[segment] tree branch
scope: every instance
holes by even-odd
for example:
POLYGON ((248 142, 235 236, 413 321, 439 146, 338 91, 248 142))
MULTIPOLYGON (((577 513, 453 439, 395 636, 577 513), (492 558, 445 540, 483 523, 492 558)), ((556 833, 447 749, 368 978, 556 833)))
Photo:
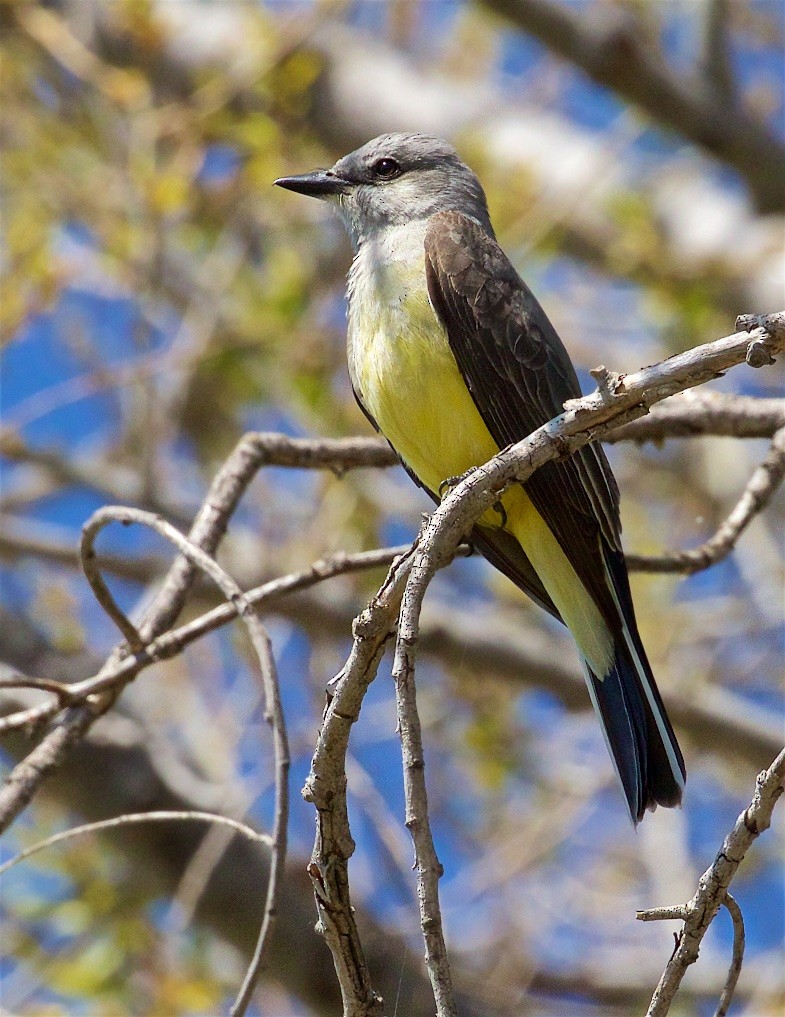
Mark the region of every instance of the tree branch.
POLYGON ((594 81, 609 88, 653 117, 736 169, 749 184, 761 214, 785 211, 785 146, 759 121, 754 119, 748 111, 719 100, 713 88, 707 87, 706 79, 679 77, 668 69, 665 59, 632 10, 614 7, 586 16, 567 4, 544 0, 481 0, 484 6, 505 18, 584 71, 594 81))
MULTIPOLYGON (((392 675, 395 684, 399 735, 401 740, 407 825, 414 845, 421 927, 425 944, 426 966, 431 980, 438 1017, 458 1017, 442 923, 437 884, 444 871, 438 858, 429 823, 424 751, 416 701, 415 672, 418 613, 407 609, 409 601, 417 599, 421 603, 433 572, 424 565, 418 553, 412 563, 402 602, 392 675)), ((424 521, 421 538, 429 524, 424 521)))
POLYGON ((661 404, 654 405, 647 416, 611 431, 603 440, 609 444, 624 441, 659 441, 668 438, 683 438, 705 436, 723 436, 741 438, 772 438, 777 430, 785 425, 785 398, 760 398, 736 394, 690 389, 661 404))
MULTIPOLYGON (((376 465, 390 457, 377 441, 353 438, 348 442, 326 439, 316 442, 260 433, 251 433, 243 437, 216 477, 189 533, 189 540, 210 555, 214 554, 238 503, 259 468, 265 465, 282 465, 332 469, 339 474, 346 469, 376 465)), ((71 748, 82 738, 98 717, 110 709, 121 689, 115 678, 115 670, 125 662, 126 650, 121 645, 109 658, 102 673, 113 676, 103 697, 69 709, 55 727, 29 755, 13 769, 0 793, 0 832, 5 829, 29 802, 42 782, 63 762, 71 748)), ((171 626, 179 614, 194 575, 194 566, 181 556, 172 566, 161 588, 137 629, 145 646, 171 626)), ((130 667, 127 681, 138 673, 130 667)))
MULTIPOLYGON (((202 825, 197 822, 134 824, 114 828, 116 813, 154 810, 215 812, 232 816, 234 795, 219 778, 205 775, 181 746, 173 746, 173 766, 190 777, 168 781, 168 766, 148 737, 145 706, 139 710, 128 695, 117 705, 113 715, 104 719, 102 732, 92 732, 76 747, 67 767, 62 768, 42 791, 62 806, 91 820, 109 819, 112 825, 101 832, 101 844, 110 844, 125 859, 127 877, 139 887, 140 902, 167 895, 203 841, 202 825)), ((565 1013, 576 994, 591 1001, 605 1013, 616 1007, 624 1014, 643 1013, 648 1001, 640 985, 656 982, 661 972, 652 967, 650 951, 637 967, 614 965, 610 952, 565 970, 539 969, 530 975, 521 959, 521 980, 501 992, 483 979, 473 997, 462 990, 457 1004, 462 1017, 521 1017, 520 986, 553 1003, 555 1012, 565 1013)), ((313 1013, 335 1017, 341 1006, 331 955, 313 929, 313 891, 305 871, 307 859, 296 855, 289 862, 278 926, 272 944, 269 974, 313 1013)), ((270 853, 264 842, 233 838, 219 868, 212 874, 194 920, 250 957, 258 924, 258 912, 251 889, 264 879, 270 853)), ((355 899, 358 923, 363 930, 366 954, 373 981, 386 998, 394 1001, 398 987, 408 1015, 429 1013, 430 988, 417 958, 402 937, 355 899)), ((710 958, 705 958, 680 991, 686 1004, 707 1005, 726 973, 710 958)), ((50 659, 63 664, 62 653, 42 640, 30 650, 31 633, 27 619, 15 617, 14 631, 25 645, 24 656, 37 670, 47 671, 50 659)), ((477 952, 452 956, 457 985, 478 986, 477 952)), ((748 966, 746 982, 737 992, 746 1000, 755 994, 755 966, 748 966)), ((783 990, 782 979, 768 968, 767 988, 775 999, 783 990)), ((15 756, 25 751, 24 739, 18 734, 4 745, 15 756)), ((96 671, 98 662, 74 660, 72 666, 96 671)), ((191 721, 182 718, 187 732, 191 721)), ((12 645, 7 656, 15 660, 12 645)))
POLYGON ((246 824, 222 815, 195 810, 181 811, 165 810, 125 814, 108 819, 75 826, 34 843, 0 865, 0 876, 16 865, 43 850, 62 842, 87 834, 134 824, 158 822, 191 821, 204 822, 223 826, 271 849, 272 837, 256 831, 246 824))
POLYGON ((711 538, 699 547, 691 550, 658 556, 626 555, 630 569, 648 572, 663 573, 676 572, 690 574, 706 569, 724 559, 734 548, 740 536, 755 516, 764 509, 785 476, 785 427, 776 433, 767 455, 753 473, 736 505, 711 538))
MULTIPOLYGON (((785 790, 785 748, 768 769, 758 775, 755 794, 749 807, 739 816, 733 829, 725 839, 713 863, 700 878, 697 892, 687 904, 675 907, 651 909, 637 914, 639 920, 679 919, 685 923, 675 951, 667 965, 653 996, 646 1017, 663 1017, 669 1012, 671 1004, 688 967, 696 961, 702 939, 722 904, 726 902, 728 888, 747 851, 758 836, 769 828, 774 807, 785 790)), ((721 1005, 727 1006, 726 997, 732 994, 741 961, 740 954, 742 947, 733 903, 729 905, 735 928, 734 958, 721 1005)))
POLYGON ((726 891, 723 904, 730 914, 734 929, 732 959, 718 1008, 714 1017, 725 1017, 728 1010, 734 994, 743 963, 745 944, 745 930, 742 912, 737 903, 730 893, 726 891))
POLYGON ((275 767, 275 796, 273 830, 271 841, 271 864, 263 918, 253 957, 237 998, 231 1010, 232 1017, 244 1017, 260 973, 265 947, 269 939, 280 894, 286 854, 289 810, 288 779, 290 756, 279 683, 270 640, 249 599, 231 577, 205 552, 163 519, 143 510, 109 506, 98 510, 84 526, 81 547, 82 560, 85 574, 98 601, 122 632, 131 650, 138 653, 145 647, 140 633, 119 608, 104 581, 96 562, 94 542, 101 529, 115 520, 123 524, 137 523, 151 528, 173 544, 190 564, 204 572, 215 582, 245 625, 260 667, 265 697, 265 716, 273 731, 275 767))
MULTIPOLYGON (((397 562, 381 594, 356 624, 354 647, 325 715, 325 724, 306 793, 317 804, 320 825, 310 870, 323 923, 337 935, 336 963, 345 965, 342 990, 357 1014, 376 1013, 379 1003, 368 981, 349 903, 346 863, 353 847, 346 820, 344 758, 350 729, 392 627, 399 598, 410 572, 427 579, 450 559, 461 536, 510 482, 523 481, 544 462, 565 454, 646 413, 651 404, 689 386, 703 383, 746 358, 754 365, 766 363, 785 346, 785 313, 754 320, 751 332, 738 333, 690 351, 632 375, 617 376, 598 368, 599 389, 591 395, 568 403, 563 414, 514 447, 504 451, 457 486, 435 513, 422 536, 417 555, 397 562), (345 929, 350 932, 352 959, 348 962, 342 945, 345 929), (326 856, 332 864, 320 866, 326 856)), ((276 456, 288 465, 327 466, 334 468, 379 464, 379 442, 360 442, 347 464, 345 443, 323 442, 320 447, 275 436, 250 435, 242 440, 217 478, 192 530, 191 540, 205 544, 212 554, 238 501, 257 469, 276 456)), ((116 691, 69 710, 61 723, 13 773, 0 813, 7 824, 90 725, 116 699, 116 691)), ((157 626, 169 627, 179 610, 192 574, 191 563, 177 562, 153 610, 138 628, 141 640, 146 646, 157 626)), ((412 831, 417 837, 415 851, 429 869, 423 911, 426 924, 438 918, 438 901, 431 895, 438 876, 438 863, 431 863, 421 835, 430 837, 424 811, 412 831)), ((404 600, 400 629, 413 651, 418 630, 421 592, 404 600)), ((447 986, 441 981, 442 1012, 450 1012, 447 986)), ((415 745, 409 756, 418 772, 421 754, 415 745)), ((398 660, 404 660, 413 680, 413 657, 399 654, 398 660)), ((109 669, 116 667, 123 654, 107 663, 109 669)), ((414 703, 413 684, 404 704, 414 703)), ((435 965, 431 973, 437 982, 441 976, 435 965)))
POLYGON ((314 804, 317 812, 317 831, 309 867, 319 918, 319 928, 332 953, 341 990, 344 1017, 374 1017, 382 1013, 382 1000, 373 989, 350 898, 348 872, 348 863, 355 846, 349 830, 345 766, 351 728, 358 718, 364 694, 375 676, 386 642, 392 633, 406 576, 408 555, 396 560, 379 592, 367 609, 356 619, 353 628, 354 639, 351 653, 343 669, 332 682, 310 773, 302 792, 305 800, 314 804))
MULTIPOLYGON (((122 659, 112 668, 106 666, 95 676, 51 689, 58 694, 55 699, 0 719, 0 732, 40 723, 55 716, 64 705, 78 705, 91 697, 127 683, 152 664, 174 657, 190 644, 238 617, 238 607, 234 602, 224 603, 200 616, 163 634, 122 659)), ((269 607, 285 595, 304 590, 328 579, 383 565, 388 566, 396 556, 409 552, 410 545, 400 546, 350 554, 341 552, 313 563, 309 568, 282 576, 261 585, 244 594, 245 600, 254 607, 269 607)), ((43 687, 53 684, 33 677, 8 675, 0 687, 43 687)))

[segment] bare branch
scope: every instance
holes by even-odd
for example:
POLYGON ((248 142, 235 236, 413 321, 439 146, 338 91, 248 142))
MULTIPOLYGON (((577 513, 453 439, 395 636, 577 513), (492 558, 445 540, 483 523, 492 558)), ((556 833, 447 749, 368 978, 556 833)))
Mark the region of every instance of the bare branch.
POLYGON ((375 676, 385 645, 394 627, 404 583, 408 574, 407 556, 396 560, 381 589, 370 605, 355 621, 353 647, 344 668, 332 683, 310 773, 302 793, 306 800, 313 803, 317 812, 317 832, 308 871, 312 881, 319 919, 319 928, 332 953, 343 1001, 344 1017, 375 1017, 381 1013, 382 1000, 373 990, 367 965, 357 930, 349 893, 348 863, 355 846, 349 830, 346 790, 345 762, 351 728, 358 718, 364 694, 375 676))
POLYGON ((272 844, 272 839, 267 835, 258 832, 246 824, 222 815, 194 810, 182 811, 165 810, 121 815, 113 818, 80 825, 58 833, 35 843, 0 865, 0 875, 35 854, 47 848, 85 834, 134 824, 158 822, 183 821, 200 821, 223 826, 241 834, 250 840, 259 842, 269 848, 272 844))
MULTIPOLYGON (((458 1017, 443 930, 437 883, 444 873, 436 851, 429 823, 424 753, 419 717, 416 705, 414 666, 417 641, 418 609, 408 609, 410 603, 421 604, 433 572, 422 564, 419 554, 412 565, 403 596, 393 671, 396 693, 398 724, 402 750, 406 812, 406 825, 414 843, 421 928, 425 944, 426 964, 433 989, 438 1017, 458 1017)), ((421 536, 429 525, 425 522, 421 536)))
MULTIPOLYGON (((545 687, 552 691, 569 711, 587 709, 585 681, 577 665, 564 664, 564 657, 554 645, 554 637, 537 628, 524 626, 515 612, 504 613, 497 610, 489 617, 451 607, 447 612, 432 604, 426 604, 418 644, 419 652, 437 655, 441 662, 460 664, 462 669, 494 675, 520 687, 545 687)), ((675 683, 667 691, 669 714, 676 725, 686 730, 697 747, 708 753, 731 753, 737 763, 741 759, 758 769, 776 753, 781 742, 781 725, 766 709, 714 683, 687 688, 684 683, 675 683)), ((318 606, 309 601, 308 609, 313 613, 318 606)))
MULTIPOLYGON (((6 515, 0 522, 0 556, 7 559, 29 556, 43 559, 48 562, 72 568, 79 568, 82 561, 73 540, 72 532, 69 528, 46 525, 29 518, 22 519, 6 515)), ((102 552, 101 561, 104 570, 124 579, 146 584, 165 573, 167 562, 162 558, 146 555, 131 557, 102 552)))
POLYGON ((19 674, 15 674, 0 678, 0 689, 21 688, 28 688, 55 693, 62 707, 74 705, 74 700, 68 685, 53 680, 30 677, 19 674))
POLYGON ((743 438, 772 438, 775 432, 785 425, 785 399, 752 397, 743 395, 692 389, 678 395, 664 403, 653 406, 647 416, 614 430, 604 438, 605 442, 661 440, 667 438, 681 438, 713 435, 743 438))
MULTIPOLYGON (((448 612, 431 603, 422 621, 419 648, 446 663, 457 662, 463 667, 482 669, 516 685, 549 687, 570 711, 585 709, 585 683, 577 667, 570 667, 554 649, 553 638, 538 628, 523 626, 516 612, 495 611, 491 618, 453 607, 448 612)), ((780 728, 765 710, 721 687, 713 685, 688 690, 677 686, 669 690, 669 711, 675 723, 689 730, 691 738, 703 751, 732 753, 759 768, 778 749, 780 728)), ((351 604, 308 595, 322 580, 372 567, 389 566, 393 559, 411 549, 407 545, 348 555, 341 553, 328 557, 299 572, 274 579, 247 592, 252 604, 281 612, 311 632, 348 631, 352 622, 351 604)), ((142 655, 125 658, 116 670, 67 685, 71 696, 79 703, 159 661, 171 658, 197 639, 236 618, 233 605, 223 604, 152 641, 142 655)), ((58 713, 63 705, 54 699, 0 719, 0 732, 34 726, 58 713)))
MULTIPOLYGON (((168 768, 146 734, 145 708, 126 698, 116 707, 117 726, 107 717, 103 731, 88 734, 43 793, 54 794, 61 805, 96 821, 119 813, 165 810, 216 812, 234 817, 235 797, 219 777, 204 775, 183 747, 171 746, 176 766, 190 775, 186 781, 169 782, 168 768)), ((313 890, 305 871, 307 859, 290 853, 284 895, 270 957, 270 975, 316 1014, 333 1017, 343 1011, 329 951, 314 933, 313 890)), ((555 1001, 554 1012, 563 1013, 577 995, 593 1001, 602 1013, 644 1014, 649 997, 642 998, 641 984, 655 984, 661 972, 652 967, 650 950, 637 966, 614 964, 612 953, 602 952, 565 970, 541 969, 525 979, 530 991, 555 1001)), ((269 864, 269 848, 237 836, 228 847, 221 869, 210 881, 200 902, 195 921, 250 957, 258 926, 258 908, 247 891, 269 864)), ((203 829, 196 823, 179 822, 173 830, 162 824, 140 824, 102 833, 125 859, 130 878, 139 885, 141 901, 169 886, 203 844, 203 829)), ((431 989, 415 954, 402 938, 354 899, 358 923, 363 930, 368 963, 378 990, 392 1003, 400 984, 400 1016, 433 1012, 431 989)), ((451 958, 460 997, 457 1004, 462 1017, 521 1017, 520 983, 500 996, 491 979, 477 983, 477 955, 471 951, 451 958), (466 990, 471 984, 476 988, 472 997, 466 990)), ((703 956, 679 991, 685 1005, 705 1006, 714 999, 727 973, 712 956, 703 956)), ((782 973, 748 959, 735 999, 749 1001, 756 993, 759 972, 772 999, 783 992, 782 973)), ((59 656, 56 648, 42 641, 32 656, 59 656)), ((16 756, 23 751, 23 738, 8 742, 7 750, 16 756)), ((20 617, 19 632, 27 630, 29 620, 20 617)))
MULTIPOLYGON (((785 346, 785 314, 759 319, 752 332, 735 334, 625 377, 606 374, 599 392, 568 404, 563 414, 511 449, 504 451, 458 486, 436 512, 425 531, 413 565, 430 575, 450 559, 461 536, 509 483, 526 479, 536 467, 646 413, 649 405, 688 386, 703 383, 752 354, 753 362, 762 363, 785 346)), ((411 558, 398 562, 380 596, 355 626, 355 646, 328 709, 307 792, 319 809, 320 827, 311 867, 322 922, 334 932, 339 949, 335 961, 344 965, 341 986, 359 1015, 378 1011, 378 1000, 368 983, 349 903, 346 863, 352 848, 346 815, 343 761, 349 732, 391 629, 401 590, 412 566, 411 558), (337 864, 320 868, 325 856, 337 864), (324 784, 320 782, 320 767, 326 763, 324 784), (343 951, 346 942, 351 944, 349 960, 343 951), (321 795, 327 788, 329 801, 321 795)), ((193 528, 191 539, 212 554, 241 495, 258 467, 278 455, 291 465, 346 467, 346 443, 300 443, 275 436, 251 435, 243 439, 215 481, 193 528)), ((32 754, 17 767, 1 801, 0 816, 7 822, 26 804, 44 777, 56 767, 70 747, 113 702, 116 691, 70 711, 32 754)), ((190 561, 176 563, 149 617, 139 627, 140 638, 146 643, 175 620, 194 571, 190 561)), ((361 442, 347 466, 377 465, 381 454, 378 442, 361 442)), ((416 636, 420 605, 406 604, 400 630, 416 636)), ((123 654, 109 660, 107 669, 116 667, 123 654)))
POLYGON ((632 10, 617 6, 587 15, 580 13, 572 6, 552 0, 482 0, 484 6, 505 17, 523 31, 533 35, 551 49, 584 71, 592 80, 611 89, 646 112, 657 122, 671 128, 736 169, 749 184, 761 214, 785 210, 785 147, 760 121, 753 119, 750 113, 717 98, 701 79, 680 77, 673 73, 632 10))
MULTIPOLYGON (((40 744, 13 770, 0 794, 0 830, 4 829, 29 802, 40 784, 62 763, 71 747, 83 737, 97 718, 110 709, 120 689, 115 687, 110 694, 81 706, 70 709, 40 744)), ((214 551, 224 533, 228 519, 255 472, 255 461, 247 444, 242 440, 215 479, 190 532, 190 539, 210 553, 214 551)), ((194 573, 193 566, 185 558, 179 558, 172 567, 162 587, 139 627, 140 636, 145 643, 167 629, 179 614, 194 573)), ((124 648, 118 647, 109 658, 105 669, 112 670, 125 656, 124 648)))
MULTIPOLYGON (((119 607, 104 580, 98 565, 94 542, 98 534, 105 526, 114 521, 128 524, 141 521, 142 510, 132 510, 137 514, 132 517, 131 510, 109 506, 96 512, 83 526, 80 548, 80 554, 83 571, 96 599, 110 619, 115 623, 133 653, 138 653, 144 648, 144 641, 136 627, 119 607)), ((163 523, 163 519, 156 519, 156 523, 163 523)))
POLYGON ((0 719, 0 735, 13 731, 23 729, 32 731, 45 721, 56 715, 62 707, 61 701, 58 699, 14 712, 0 719))
POLYGON ((785 476, 785 427, 777 432, 766 457, 754 471, 740 499, 712 537, 699 547, 691 550, 658 556, 626 555, 630 569, 647 572, 666 573, 675 572, 691 574, 709 567, 723 560, 734 548, 740 536, 755 516, 764 509, 785 476))
POLYGON ((85 574, 97 598, 106 612, 117 624, 133 651, 138 653, 144 645, 137 629, 117 606, 97 567, 93 546, 95 538, 103 527, 114 521, 124 524, 137 523, 150 527, 171 542, 189 562, 209 575, 234 607, 246 627, 260 666, 266 702, 265 715, 273 730, 275 765, 275 800, 270 872, 263 919, 253 957, 242 986, 231 1011, 232 1017, 241 1017, 245 1014, 260 974, 264 952, 273 924, 285 863, 289 805, 287 784, 290 757, 279 684, 270 639, 248 598, 230 576, 209 555, 160 517, 138 509, 110 506, 98 510, 84 526, 81 551, 85 574))
MULTIPOLYGON (((688 967, 696 961, 702 939, 726 898, 729 885, 754 840, 770 826, 773 809, 785 789, 785 748, 768 769, 757 776, 755 794, 749 807, 740 814, 733 829, 726 837, 713 863, 700 878, 697 892, 687 904, 673 907, 653 909, 637 913, 638 920, 649 921, 677 918, 685 923, 676 948, 656 988, 646 1017, 663 1017, 669 1012, 671 1004, 688 967)), ((739 933, 738 919, 734 914, 735 902, 727 905, 734 920, 734 958, 720 1005, 727 1009, 741 963, 743 947, 743 933, 739 933)))
MULTIPOLYGON (((65 686, 70 702, 74 704, 82 703, 90 697, 125 684, 154 663, 174 657, 189 644, 237 618, 238 612, 235 603, 223 603, 219 606, 149 642, 136 653, 124 657, 112 668, 105 666, 96 676, 65 686)), ((254 607, 269 606, 285 595, 306 589, 331 578, 383 565, 388 566, 398 556, 410 552, 410 545, 399 546, 349 554, 341 552, 313 563, 309 568, 274 579, 251 590, 243 596, 254 607)), ((37 723, 55 716, 64 705, 57 699, 0 719, 0 732, 37 723)), ((9 675, 9 686, 14 685, 13 677, 9 675)), ((28 683, 38 681, 30 677, 28 683)), ((458 550, 468 552, 466 547, 458 550)))
POLYGON ((723 903, 732 918, 734 933, 732 959, 725 985, 715 1017, 725 1017, 730 1006, 742 968, 745 948, 745 930, 742 912, 737 903, 730 893, 726 892, 723 903))
MULTIPOLYGON (((346 441, 326 439, 316 442, 260 433, 250 433, 242 438, 215 478, 189 533, 189 540, 212 555, 223 537, 230 517, 258 469, 266 465, 297 466, 305 468, 329 468, 339 474, 348 469, 389 464, 393 453, 374 440, 357 438, 346 441)), ((63 761, 71 747, 82 737, 96 719, 110 708, 120 690, 114 672, 127 656, 124 647, 118 647, 110 657, 104 670, 114 678, 108 684, 111 691, 99 702, 95 700, 69 710, 40 744, 13 770, 0 794, 0 832, 5 829, 28 803, 39 786, 63 761)), ((180 558, 172 566, 156 598, 138 627, 142 643, 148 644, 173 624, 181 609, 194 575, 194 568, 186 558, 180 558)), ((131 680, 137 672, 130 667, 126 680, 131 680)))

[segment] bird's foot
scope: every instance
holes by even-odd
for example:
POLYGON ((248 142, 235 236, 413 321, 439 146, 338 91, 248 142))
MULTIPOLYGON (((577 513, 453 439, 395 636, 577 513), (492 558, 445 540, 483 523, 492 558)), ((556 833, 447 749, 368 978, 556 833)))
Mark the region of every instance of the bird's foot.
MULTIPOLYGON (((469 470, 462 474, 447 478, 440 484, 438 492, 441 500, 455 487, 468 477, 474 470, 469 470)), ((501 500, 492 505, 492 509, 501 516, 500 528, 505 529, 508 519, 507 513, 501 500)))
POLYGON ((501 519, 500 528, 506 530, 508 519, 507 513, 501 500, 499 500, 492 505, 492 510, 498 513, 501 519))
POLYGON ((472 468, 464 473, 459 475, 448 477, 440 484, 438 492, 440 500, 443 500, 446 495, 455 487, 457 486, 473 472, 472 468))

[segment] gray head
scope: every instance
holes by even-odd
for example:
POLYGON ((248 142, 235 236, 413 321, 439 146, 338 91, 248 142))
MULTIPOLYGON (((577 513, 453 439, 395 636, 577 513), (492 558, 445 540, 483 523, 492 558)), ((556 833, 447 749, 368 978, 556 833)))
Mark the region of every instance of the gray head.
POLYGON ((426 219, 438 211, 462 211, 476 220, 493 236, 485 195, 477 177, 461 160, 453 146, 442 140, 422 134, 397 134, 383 134, 341 159, 330 170, 318 170, 299 176, 279 178, 275 183, 288 189, 334 202, 356 246, 376 230, 426 219))

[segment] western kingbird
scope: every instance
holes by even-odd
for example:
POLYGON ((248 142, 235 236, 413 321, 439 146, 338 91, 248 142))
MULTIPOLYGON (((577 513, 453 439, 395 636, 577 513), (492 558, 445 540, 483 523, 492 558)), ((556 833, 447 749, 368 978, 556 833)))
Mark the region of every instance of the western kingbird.
MULTIPOLYGON (((331 169, 277 179, 276 185, 334 203, 352 238, 355 254, 348 278, 348 362, 355 395, 370 423, 386 437, 409 473, 437 502, 445 483, 477 467, 562 412, 565 401, 582 395, 570 358, 546 314, 496 242, 483 188, 450 144, 422 134, 386 134, 339 160, 331 169)), ((523 484, 508 489, 498 507, 485 513, 473 529, 472 541, 489 561, 548 612, 568 626, 577 644, 590 694, 635 823, 658 804, 672 807, 680 803, 686 775, 683 759, 660 696, 637 629, 620 534, 618 488, 601 446, 590 443, 563 461, 546 463, 523 484)))

